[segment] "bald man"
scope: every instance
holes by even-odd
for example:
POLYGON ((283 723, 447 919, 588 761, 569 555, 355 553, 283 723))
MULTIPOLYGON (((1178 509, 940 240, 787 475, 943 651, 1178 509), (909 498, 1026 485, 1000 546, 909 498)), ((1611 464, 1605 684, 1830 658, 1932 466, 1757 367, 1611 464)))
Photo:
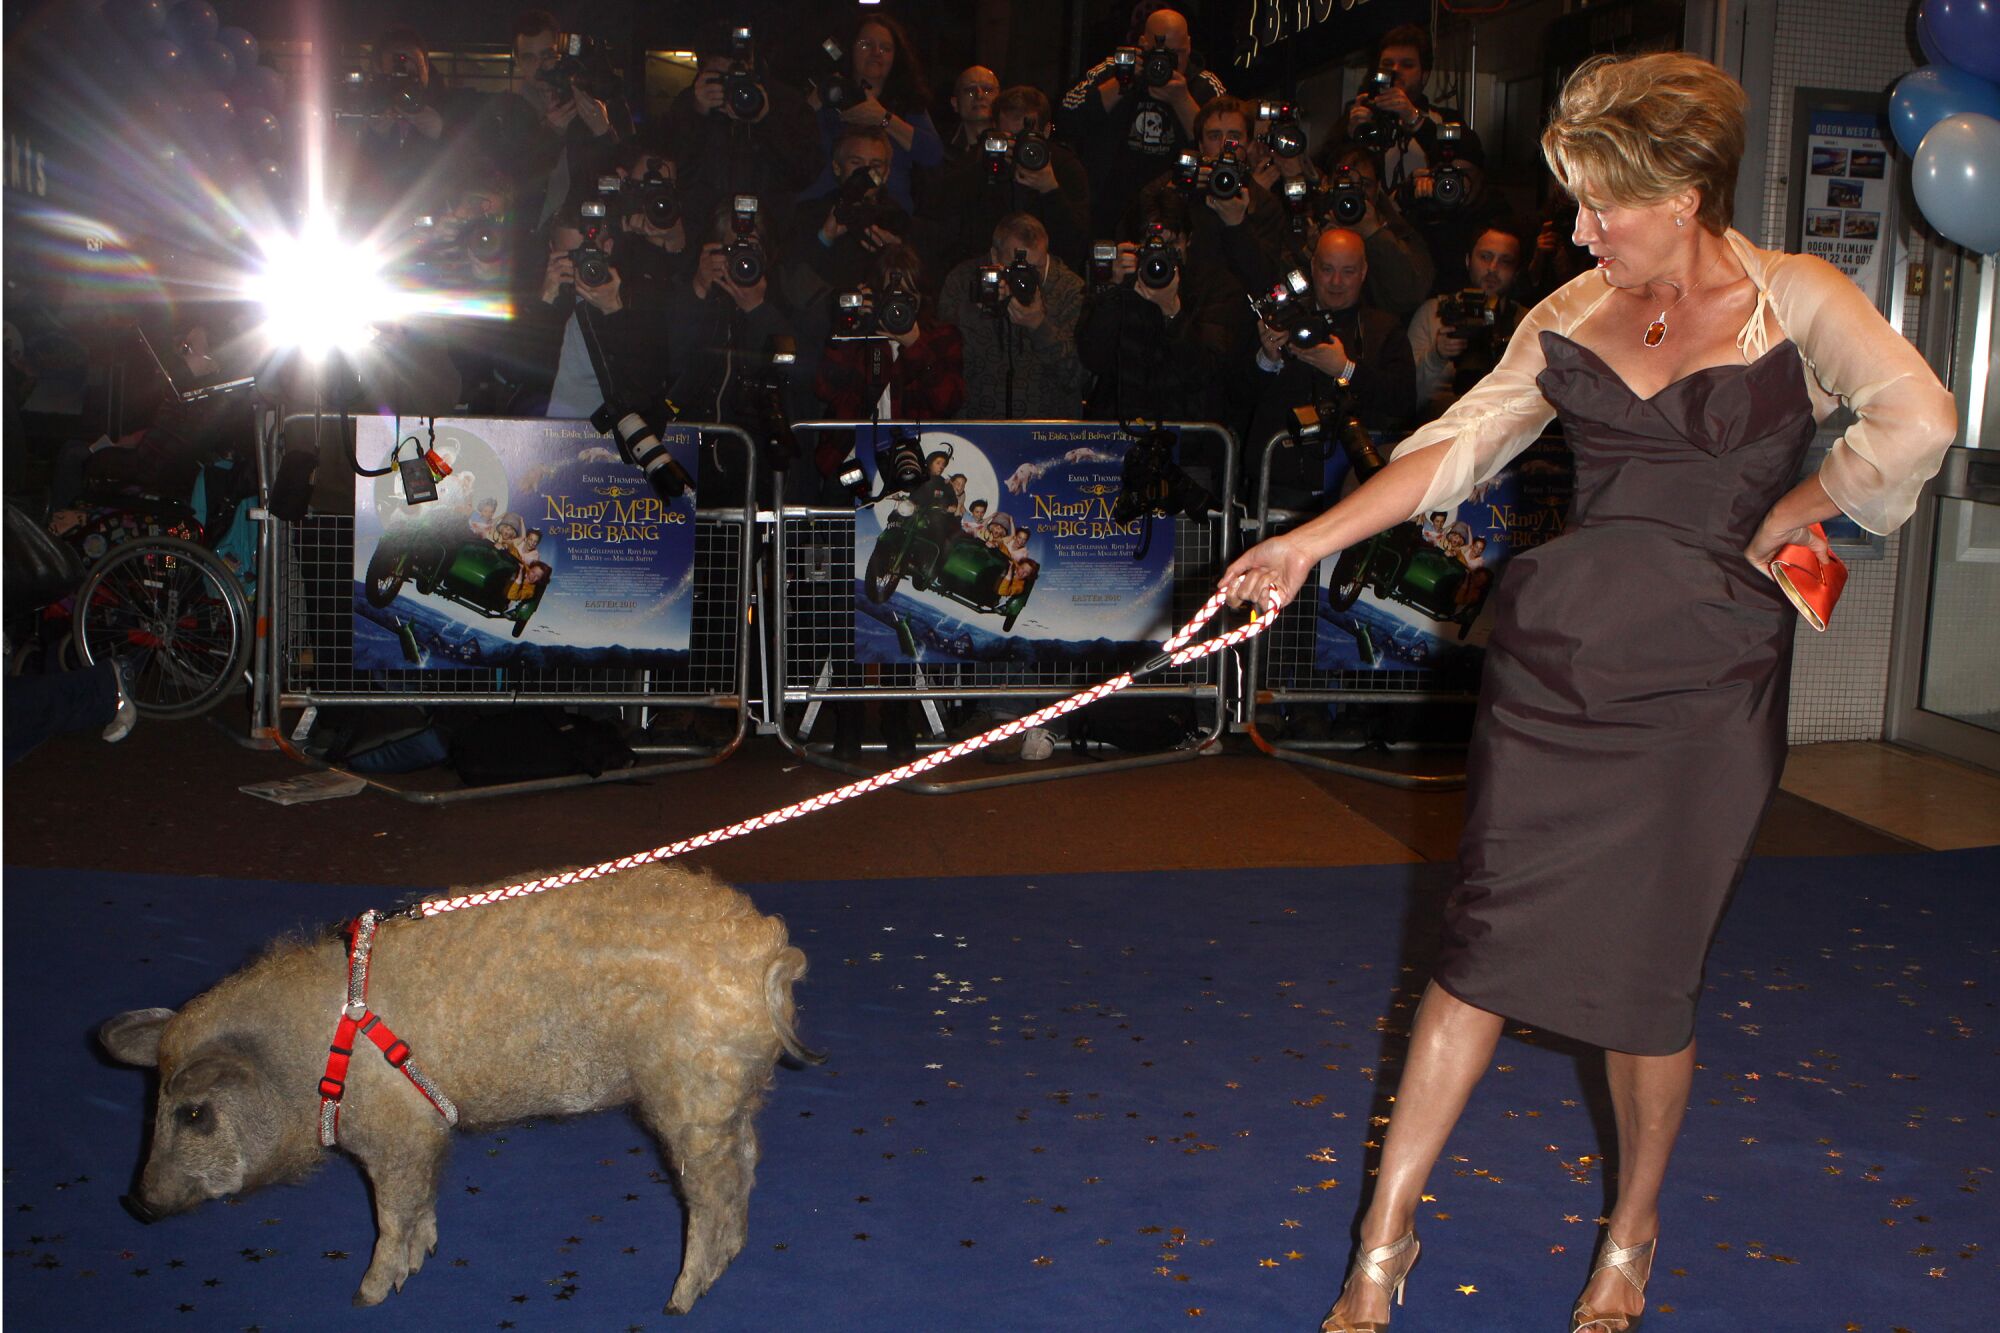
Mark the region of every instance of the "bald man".
POLYGON ((1170 167, 1178 154, 1194 147, 1194 120, 1203 104, 1226 91, 1219 77, 1199 66, 1187 20, 1178 10, 1160 9, 1151 14, 1130 41, 1143 50, 1162 48, 1174 53, 1175 63, 1171 79, 1162 86, 1148 88, 1140 80, 1120 81, 1111 56, 1091 68, 1063 99, 1057 114, 1056 132, 1077 151, 1090 175, 1093 235, 1107 237, 1116 234, 1122 213, 1146 183, 1170 167))
POLYGON ((958 123, 945 141, 947 164, 960 156, 978 152, 983 134, 993 125, 993 103, 1000 90, 999 80, 995 72, 983 66, 974 65, 961 71, 954 84, 950 102, 958 123))
MULTIPOLYGON (((1343 380, 1350 409, 1371 432, 1393 433, 1408 425, 1415 407, 1415 366, 1410 344, 1397 318, 1363 301, 1368 274, 1367 246, 1355 231, 1336 227, 1323 230, 1313 249, 1308 274, 1313 305, 1332 316, 1333 336, 1315 347, 1301 347, 1285 333, 1260 322, 1249 377, 1256 403, 1246 456, 1258 460, 1270 435, 1290 424, 1292 409, 1340 400, 1343 380)), ((1318 481, 1299 450, 1280 450, 1274 465, 1274 495, 1297 489, 1317 491, 1318 481)), ((1345 460, 1335 459, 1334 481, 1345 460)))

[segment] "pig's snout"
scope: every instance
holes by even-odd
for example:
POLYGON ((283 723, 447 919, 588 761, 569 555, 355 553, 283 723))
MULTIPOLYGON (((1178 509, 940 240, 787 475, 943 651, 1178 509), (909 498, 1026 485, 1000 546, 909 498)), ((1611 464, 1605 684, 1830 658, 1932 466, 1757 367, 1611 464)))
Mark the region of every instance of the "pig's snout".
POLYGON ((164 1214, 152 1207, 138 1194, 128 1194, 121 1197, 120 1202, 135 1219, 144 1224, 151 1224, 159 1220, 164 1214))

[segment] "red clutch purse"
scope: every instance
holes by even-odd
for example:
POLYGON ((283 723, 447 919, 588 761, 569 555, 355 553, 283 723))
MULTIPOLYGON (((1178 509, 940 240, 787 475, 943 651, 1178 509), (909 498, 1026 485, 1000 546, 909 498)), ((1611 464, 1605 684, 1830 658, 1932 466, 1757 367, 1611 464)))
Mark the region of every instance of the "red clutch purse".
MULTIPOLYGON (((1772 576, 1805 620, 1817 631, 1824 632, 1848 576, 1846 564, 1830 551, 1823 558, 1807 545, 1793 544, 1782 547, 1769 565, 1772 576)), ((1809 529, 1824 541, 1825 535, 1822 526, 1816 522, 1809 529)))

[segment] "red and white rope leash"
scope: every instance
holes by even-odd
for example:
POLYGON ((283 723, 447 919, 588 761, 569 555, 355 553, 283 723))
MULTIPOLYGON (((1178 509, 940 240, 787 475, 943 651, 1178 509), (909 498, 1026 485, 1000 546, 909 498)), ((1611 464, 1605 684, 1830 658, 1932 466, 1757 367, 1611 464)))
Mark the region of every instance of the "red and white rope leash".
POLYGON ((650 850, 547 877, 475 893, 423 901, 407 910, 406 916, 431 917, 466 908, 494 904, 675 857, 789 821, 897 783, 1082 708, 1131 686, 1137 679, 1172 666, 1181 666, 1243 643, 1266 629, 1281 606, 1276 592, 1268 594, 1266 611, 1261 615, 1253 608, 1249 622, 1196 644, 1193 637, 1224 607, 1226 595, 1217 591, 1176 634, 1164 641, 1159 655, 1140 666, 993 729, 918 758, 895 769, 874 775, 776 810, 650 850))

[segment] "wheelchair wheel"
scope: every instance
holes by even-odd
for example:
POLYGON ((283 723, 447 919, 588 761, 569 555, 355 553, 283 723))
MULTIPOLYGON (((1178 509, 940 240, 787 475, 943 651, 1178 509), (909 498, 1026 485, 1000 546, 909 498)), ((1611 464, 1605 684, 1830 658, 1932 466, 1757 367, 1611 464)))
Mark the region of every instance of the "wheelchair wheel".
POLYGON ((138 538, 118 546, 92 569, 75 598, 72 638, 78 656, 88 665, 111 660, 124 665, 132 698, 143 716, 165 719, 193 717, 211 709, 243 679, 251 652, 251 620, 240 583, 220 558, 198 545, 171 538, 138 538))

